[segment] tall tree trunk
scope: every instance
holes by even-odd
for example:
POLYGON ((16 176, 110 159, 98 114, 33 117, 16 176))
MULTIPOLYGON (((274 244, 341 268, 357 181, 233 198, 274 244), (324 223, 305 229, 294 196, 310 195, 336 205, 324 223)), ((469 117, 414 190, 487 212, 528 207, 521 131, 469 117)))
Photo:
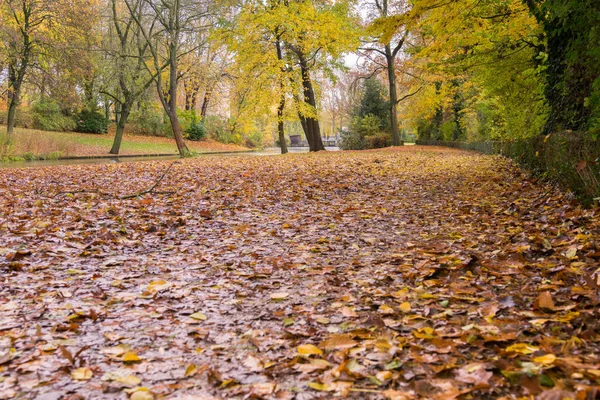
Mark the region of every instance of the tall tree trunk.
MULTIPOLYGON (((443 107, 439 104, 436 109, 436 112, 433 118, 433 132, 434 140, 439 141, 441 138, 441 127, 443 120, 443 107)), ((441 93, 441 82, 435 82, 436 95, 437 94, 441 93)))
POLYGON ((181 128, 177 115, 177 86, 178 82, 177 59, 177 44, 179 40, 177 33, 170 44, 169 52, 170 58, 169 90, 169 95, 167 111, 172 128, 177 147, 180 155, 183 156, 187 156, 190 152, 184 140, 181 128))
POLYGON ((285 135, 283 115, 285 107, 285 96, 286 95, 282 94, 278 109, 278 133, 281 151, 281 154, 285 154, 289 152, 288 151, 285 135))
POLYGON ((394 56, 390 44, 385 45, 385 50, 387 62, 387 67, 389 91, 390 103, 390 123, 392 139, 392 146, 400 146, 403 144, 399 133, 397 110, 398 99, 397 94, 395 70, 395 65, 394 56))
POLYGON ((125 102, 121 107, 121 111, 116 126, 116 131, 115 136, 112 147, 109 153, 115 155, 119 154, 121 144, 126 124, 132 108, 134 102, 125 102))
MULTIPOLYGON (((288 153, 287 143, 285 138, 284 123, 283 117, 285 108, 285 95, 284 91, 285 87, 281 77, 280 80, 280 102, 278 108, 278 132, 279 140, 280 144, 281 154, 285 154, 288 153)), ((283 61, 283 55, 281 45, 280 37, 278 35, 276 42, 276 48, 278 60, 283 61)))
POLYGON ((200 113, 202 120, 204 120, 207 114, 209 104, 211 95, 211 90, 207 88, 204 95, 201 109, 201 113, 200 113))
POLYGON ((20 100, 20 95, 22 86, 29 61, 30 49, 28 43, 28 36, 26 36, 25 43, 25 49, 23 53, 23 59, 21 60, 21 64, 17 69, 16 60, 13 64, 9 65, 9 82, 8 95, 9 103, 7 119, 7 134, 8 138, 11 138, 14 132, 16 121, 16 113, 20 100))
POLYGON ((14 133, 14 129, 16 121, 17 102, 14 97, 12 97, 10 102, 8 110, 7 121, 7 134, 10 139, 14 133))
MULTIPOLYGON (((305 117, 307 138, 309 142, 309 151, 313 152, 325 150, 321 137, 319 122, 316 116, 315 117, 309 116, 310 117, 305 117)), ((302 76, 302 81, 304 96, 304 101, 311 106, 315 113, 317 113, 316 102, 316 98, 306 61, 303 57, 300 57, 300 64, 302 76)))

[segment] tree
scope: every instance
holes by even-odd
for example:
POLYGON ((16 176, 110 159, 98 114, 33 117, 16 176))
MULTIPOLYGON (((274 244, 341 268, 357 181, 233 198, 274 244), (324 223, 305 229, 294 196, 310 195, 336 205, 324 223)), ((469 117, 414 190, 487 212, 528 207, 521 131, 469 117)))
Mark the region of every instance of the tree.
POLYGON ((561 0, 557 1, 541 0, 524 0, 531 12, 543 28, 546 41, 545 46, 536 47, 539 54, 543 54, 546 84, 545 95, 551 110, 544 132, 549 133, 560 130, 585 130, 593 126, 600 127, 600 30, 600 2, 593 0, 561 0))
POLYGON ((184 156, 190 153, 184 140, 177 113, 177 106, 179 71, 179 60, 183 54, 189 52, 184 45, 187 37, 191 35, 196 21, 207 13, 201 3, 192 1, 180 0, 125 0, 126 5, 133 19, 139 28, 145 41, 142 46, 146 46, 151 56, 152 66, 146 65, 150 73, 154 78, 158 97, 169 119, 179 153, 184 156), (167 65, 167 76, 164 78, 162 71, 163 65, 167 65), (142 12, 138 13, 135 6, 141 1, 142 12))
POLYGON ((243 85, 251 75, 254 88, 248 90, 245 99, 264 100, 267 105, 276 102, 278 119, 277 126, 280 142, 284 142, 283 123, 286 107, 291 108, 300 121, 311 151, 324 150, 319 125, 318 89, 315 85, 313 74, 320 73, 331 75, 330 71, 341 64, 341 55, 346 51, 354 49, 357 43, 353 20, 348 3, 342 2, 331 4, 317 0, 280 0, 264 3, 259 1, 243 3, 232 24, 225 26, 223 30, 228 43, 236 55, 236 61, 242 78, 237 81, 243 85))
POLYGON ((0 6, 2 26, 0 31, 2 38, 6 43, 8 76, 8 102, 7 133, 10 139, 14 131, 17 108, 20 102, 21 94, 26 75, 29 71, 42 44, 42 32, 48 28, 48 22, 53 16, 54 1, 38 0, 5 0, 0 6))
POLYGON ((111 82, 115 77, 118 84, 114 85, 107 84, 103 92, 114 100, 116 107, 116 132, 110 154, 119 154, 122 139, 126 124, 133 108, 134 104, 155 80, 157 74, 162 73, 165 66, 160 66, 159 70, 149 74, 146 64, 149 60, 148 42, 144 39, 140 27, 135 21, 142 19, 143 1, 132 2, 130 11, 125 9, 125 5, 117 0, 111 0, 112 37, 116 36, 113 40, 107 42, 104 49, 111 63, 107 71, 107 81, 111 82))
POLYGON ((449 141, 452 137, 473 136, 478 132, 485 131, 497 137, 517 138, 539 133, 547 112, 544 100, 540 95, 544 89, 539 66, 535 57, 537 49, 541 43, 539 26, 521 0, 509 0, 502 2, 483 2, 476 0, 460 0, 449 2, 441 2, 434 0, 415 0, 407 11, 374 21, 373 28, 385 38, 410 29, 403 65, 404 83, 415 94, 404 103, 400 112, 406 122, 419 127, 422 133, 431 129, 430 135, 436 138, 446 137, 449 141), (483 111, 496 115, 480 116, 483 111), (481 123, 491 124, 482 130, 481 123), (485 102, 490 107, 481 107, 485 102), (422 120, 430 121, 423 125, 422 120))
MULTIPOLYGON (((388 83, 389 101, 389 115, 393 146, 400 146, 402 143, 399 131, 398 116, 398 104, 403 100, 415 94, 409 94, 400 99, 398 97, 396 78, 396 59, 406 42, 409 34, 408 25, 404 24, 398 27, 393 33, 382 34, 377 24, 370 27, 366 32, 372 34, 368 37, 363 39, 363 44, 360 49, 360 53, 374 64, 375 68, 369 73, 372 76, 385 69, 388 83)), ((408 8, 408 4, 404 1, 399 1, 392 3, 388 0, 374 0, 375 4, 374 18, 384 20, 392 15, 404 13, 408 8)))

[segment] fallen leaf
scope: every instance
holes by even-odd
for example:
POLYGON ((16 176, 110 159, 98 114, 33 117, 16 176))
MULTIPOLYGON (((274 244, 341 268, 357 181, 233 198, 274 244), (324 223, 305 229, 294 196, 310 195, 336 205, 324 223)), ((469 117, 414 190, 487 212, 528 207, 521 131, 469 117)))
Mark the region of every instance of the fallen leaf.
POLYGON ((285 298, 289 297, 289 293, 285 292, 278 292, 270 295, 271 300, 276 300, 274 301, 282 300, 287 299, 285 298))
POLYGON ((141 361, 141 359, 135 352, 131 351, 128 351, 123 354, 122 359, 123 362, 136 362, 141 361))
POLYGON ((204 314, 200 312, 197 312, 190 315, 190 318, 197 320, 203 321, 207 320, 207 316, 204 314))
POLYGON ((76 380, 88 380, 92 378, 93 374, 92 370, 88 368, 84 367, 80 368, 77 368, 71 372, 71 376, 76 380))
POLYGON ((298 354, 306 356, 311 355, 322 355, 323 351, 316 346, 315 346, 311 344, 303 344, 305 345, 300 345, 297 350, 298 354))
POLYGON ((321 342, 318 346, 320 348, 327 351, 348 349, 356 346, 358 343, 351 338, 351 336, 343 334, 339 334, 328 337, 329 338, 321 342))

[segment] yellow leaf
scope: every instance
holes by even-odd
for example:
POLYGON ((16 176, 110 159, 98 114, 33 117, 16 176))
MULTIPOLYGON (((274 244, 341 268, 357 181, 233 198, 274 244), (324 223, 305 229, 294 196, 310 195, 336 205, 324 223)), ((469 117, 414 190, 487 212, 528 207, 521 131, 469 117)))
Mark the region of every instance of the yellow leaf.
POLYGON ((111 356, 120 356, 124 354, 126 350, 124 346, 119 345, 114 347, 104 348, 99 351, 102 353, 111 356))
POLYGON ((311 344, 303 344, 305 345, 300 345, 298 348, 298 353, 301 355, 309 356, 310 355, 321 355, 323 354, 322 350, 315 346, 311 344))
POLYGON ((409 302, 403 302, 400 306, 400 310, 405 313, 407 313, 411 311, 411 306, 409 302))
POLYGON ((92 378, 93 374, 92 370, 88 368, 84 367, 83 368, 79 368, 72 371, 71 373, 72 377, 76 380, 88 380, 92 378))
POLYGON ((413 331, 413 335, 417 338, 424 339, 430 339, 435 337, 435 330, 432 328, 428 327, 424 327, 413 331))
POLYGON ((542 364, 547 365, 553 364, 556 359, 556 356, 553 354, 546 354, 546 355, 533 358, 533 362, 542 364))
POLYGON ((190 315, 190 318, 197 320, 199 320, 203 321, 207 319, 207 316, 204 314, 200 312, 196 312, 196 313, 190 315))
POLYGON ((152 294, 169 288, 171 285, 170 283, 163 280, 157 280, 149 283, 148 288, 147 286, 147 291, 152 294))
POLYGON ((141 361, 141 360, 137 354, 135 352, 131 351, 128 351, 124 353, 122 359, 123 362, 136 362, 141 361))
POLYGON ((565 256, 570 259, 576 258, 577 251, 577 247, 573 246, 574 247, 570 247, 565 253, 565 256))
POLYGON ((289 295, 289 293, 283 292, 277 292, 279 293, 274 293, 270 295, 271 300, 281 300, 286 299, 289 295))
POLYGON ((140 390, 138 390, 131 394, 130 399, 131 400, 154 400, 154 398, 153 394, 149 392, 147 388, 140 388, 140 390))
POLYGON ((188 366, 185 372, 184 376, 187 377, 194 375, 197 371, 197 367, 193 364, 192 364, 188 366))
POLYGON ((335 390, 335 386, 334 385, 318 383, 316 382, 311 382, 307 385, 311 388, 318 391, 324 391, 329 392, 335 390))
POLYGON ((382 314, 392 314, 395 312, 393 308, 385 304, 380 306, 378 312, 382 314))
POLYGON ((133 375, 127 375, 125 376, 120 376, 115 378, 114 380, 121 383, 129 387, 133 387, 137 386, 141 383, 141 379, 133 375))
POLYGON ((390 371, 380 371, 376 374, 376 378, 381 381, 385 381, 392 378, 392 372, 390 371))
POLYGON ((518 343, 510 346, 505 349, 508 352, 514 352, 527 355, 527 354, 531 354, 539 350, 539 347, 531 345, 524 343, 518 343))

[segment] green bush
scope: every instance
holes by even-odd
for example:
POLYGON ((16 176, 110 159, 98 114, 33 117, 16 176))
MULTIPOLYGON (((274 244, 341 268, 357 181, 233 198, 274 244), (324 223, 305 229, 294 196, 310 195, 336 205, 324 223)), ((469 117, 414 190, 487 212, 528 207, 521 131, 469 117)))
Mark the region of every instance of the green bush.
POLYGON ((71 131, 76 128, 76 124, 73 119, 63 115, 58 104, 50 99, 41 99, 33 104, 32 109, 33 120, 34 128, 47 131, 71 131))
POLYGON ((104 116, 100 113, 96 111, 90 110, 84 110, 79 113, 77 118, 77 122, 75 130, 77 132, 98 134, 107 133, 108 129, 108 122, 104 116))
POLYGON ((206 135, 206 129, 203 123, 197 116, 195 110, 186 110, 184 111, 178 111, 178 117, 182 130, 188 135, 186 135, 189 140, 195 141, 199 141, 204 139, 206 135))
POLYGON ((143 104, 140 109, 132 113, 129 120, 136 127, 135 132, 142 135, 157 136, 169 136, 170 124, 165 124, 163 114, 159 109, 151 108, 143 104))
POLYGON ((372 114, 368 114, 363 117, 354 117, 349 132, 342 133, 339 147, 343 150, 356 150, 380 148, 388 146, 391 141, 390 135, 381 131, 382 122, 380 118, 372 114))
POLYGON ((340 138, 339 146, 341 150, 359 150, 364 149, 364 138, 359 132, 355 131, 345 131, 341 133, 340 138))
MULTIPOLYGON (((33 114, 30 109, 23 108, 19 108, 16 113, 16 117, 15 126, 23 128, 30 128, 28 129, 34 128, 34 121, 33 114)), ((8 115, 8 111, 0 111, 0 124, 5 125, 7 124, 8 115)))
POLYGON ((234 138, 229 129, 227 121, 223 120, 216 116, 207 116, 203 122, 205 127, 207 136, 210 138, 223 143, 233 143, 234 138))
POLYGON ((366 136, 364 140, 366 150, 367 149, 372 149, 383 148, 388 147, 391 143, 391 135, 384 133, 378 133, 372 135, 366 136))
POLYGON ((245 147, 252 148, 262 148, 263 146, 263 136, 261 132, 257 131, 252 131, 251 133, 246 135, 244 138, 244 143, 245 147))
POLYGON ((186 131, 189 140, 194 141, 199 141, 205 139, 206 135, 206 129, 203 123, 201 122, 198 122, 191 124, 189 128, 186 131))

